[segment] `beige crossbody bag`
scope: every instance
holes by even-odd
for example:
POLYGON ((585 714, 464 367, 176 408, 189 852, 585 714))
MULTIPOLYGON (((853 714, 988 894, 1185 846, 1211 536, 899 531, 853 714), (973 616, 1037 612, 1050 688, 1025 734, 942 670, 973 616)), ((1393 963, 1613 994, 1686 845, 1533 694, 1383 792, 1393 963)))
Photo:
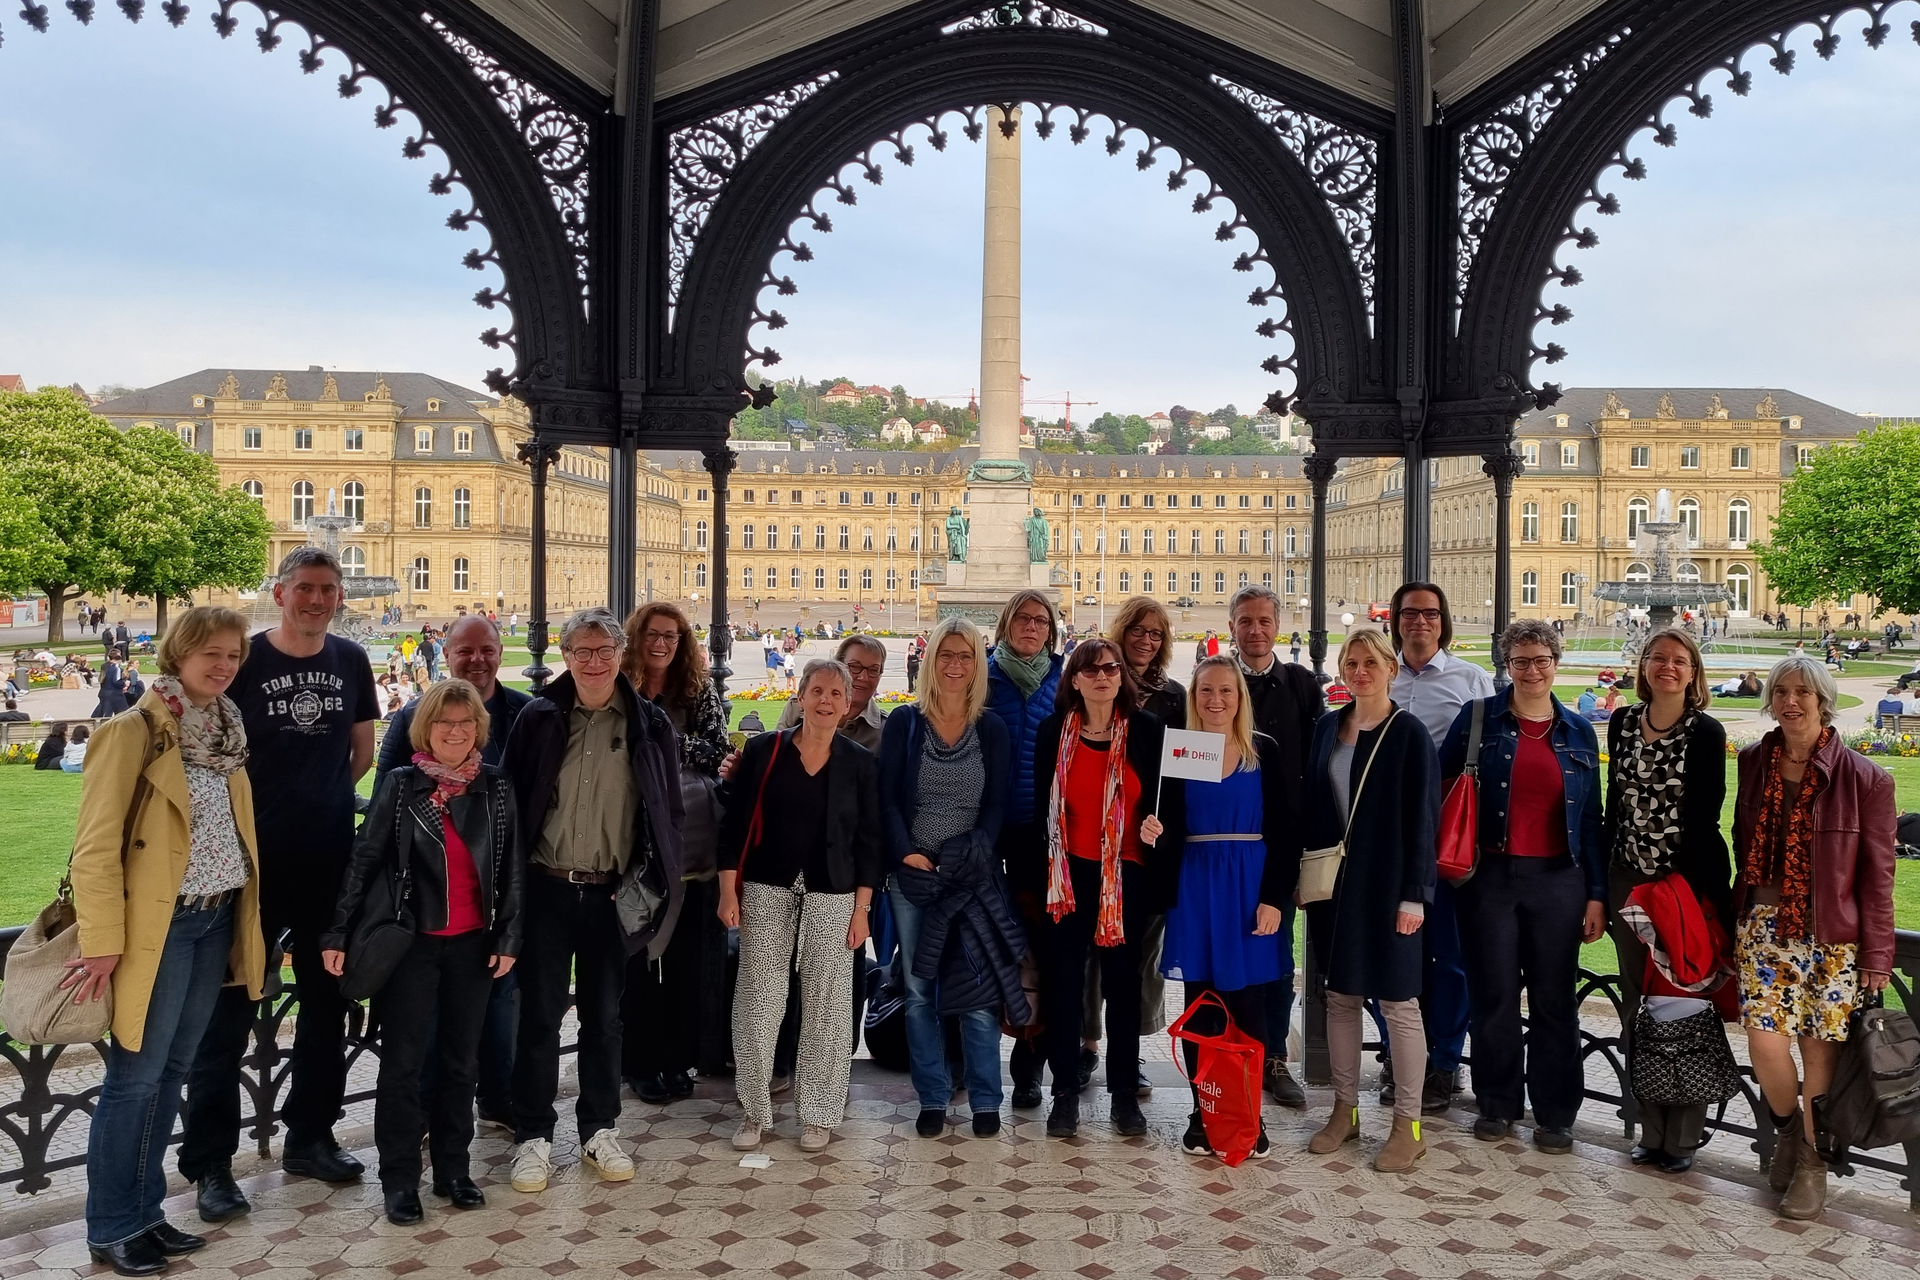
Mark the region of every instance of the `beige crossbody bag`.
POLYGON ((1358 785, 1350 798, 1349 809, 1341 840, 1332 846, 1305 851, 1302 855, 1297 894, 1302 903, 1326 901, 1334 895, 1340 872, 1346 856, 1345 838, 1370 773, 1372 765, 1384 740, 1386 729, 1401 712, 1397 707, 1384 722, 1364 768, 1358 785))

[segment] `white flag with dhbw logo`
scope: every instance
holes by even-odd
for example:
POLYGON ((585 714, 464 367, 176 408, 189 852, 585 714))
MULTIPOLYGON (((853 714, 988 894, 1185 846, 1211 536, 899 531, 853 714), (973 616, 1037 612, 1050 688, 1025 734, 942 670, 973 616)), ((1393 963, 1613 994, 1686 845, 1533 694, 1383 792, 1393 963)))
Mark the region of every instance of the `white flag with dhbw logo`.
POLYGON ((1160 769, 1162 778, 1177 778, 1217 782, 1221 781, 1226 739, 1225 734, 1173 729, 1165 731, 1160 769))

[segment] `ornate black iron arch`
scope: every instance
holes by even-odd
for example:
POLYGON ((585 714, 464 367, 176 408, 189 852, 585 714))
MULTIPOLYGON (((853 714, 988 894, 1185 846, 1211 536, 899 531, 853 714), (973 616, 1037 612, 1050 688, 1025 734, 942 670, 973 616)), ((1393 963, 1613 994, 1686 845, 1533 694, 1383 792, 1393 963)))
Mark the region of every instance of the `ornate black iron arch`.
MULTIPOLYGON (((1780 75, 1790 74, 1797 59, 1794 41, 1805 31, 1814 53, 1826 60, 1842 47, 1851 21, 1865 19, 1858 34, 1869 48, 1880 48, 1894 32, 1889 13, 1912 0, 1864 0, 1854 4, 1811 3, 1807 0, 1701 0, 1683 7, 1650 1, 1607 9, 1607 23, 1577 30, 1546 60, 1484 92, 1449 124, 1458 184, 1456 276, 1460 309, 1446 372, 1452 394, 1513 404, 1513 412, 1558 399, 1557 385, 1532 381, 1536 362, 1555 363, 1566 353, 1557 343, 1538 344, 1538 326, 1564 324, 1572 312, 1542 295, 1548 286, 1580 283, 1579 268, 1559 261, 1563 247, 1589 248, 1599 240, 1584 214, 1612 215, 1622 207, 1607 175, 1638 181, 1648 173, 1641 145, 1676 146, 1678 110, 1703 119, 1712 113, 1716 91, 1747 95, 1760 61, 1780 75)), ((1908 29, 1920 43, 1920 19, 1908 29)))
MULTIPOLYGON (((478 306, 507 309, 511 322, 480 334, 483 344, 512 352, 512 366, 494 369, 486 378, 490 390, 522 396, 536 406, 567 403, 571 389, 592 386, 598 376, 598 352, 589 334, 587 306, 593 257, 588 158, 595 111, 581 94, 541 83, 474 39, 464 2, 407 8, 338 0, 215 0, 209 16, 217 34, 227 39, 242 28, 242 3, 259 14, 251 38, 262 52, 274 52, 295 31, 307 42, 296 58, 303 73, 316 74, 334 53, 346 63, 336 82, 342 98, 357 98, 371 83, 386 94, 371 112, 376 128, 393 128, 410 114, 420 126, 401 146, 406 158, 423 159, 436 147, 448 160, 427 184, 436 196, 463 189, 469 197, 446 220, 456 232, 484 228, 490 243, 469 250, 462 261, 475 271, 498 268, 506 287, 483 286, 474 296, 478 306)), ((19 14, 32 30, 47 31, 53 6, 28 0, 19 14)), ((158 12, 174 28, 189 20, 190 5, 166 0, 158 12)), ((63 8, 84 25, 96 17, 96 0, 67 0, 63 8)), ((115 7, 133 23, 146 16, 146 0, 117 0, 115 7)))
MULTIPOLYGON (((967 30, 964 38, 917 39, 848 72, 824 69, 720 111, 661 124, 664 163, 687 165, 700 216, 666 255, 674 322, 642 433, 658 441, 692 444, 724 437, 726 420, 741 402, 749 359, 753 327, 778 324, 758 303, 762 289, 791 287, 768 267, 779 253, 807 254, 790 233, 797 223, 824 229, 823 192, 847 200, 863 172, 872 181, 887 153, 907 163, 915 141, 943 147, 954 112, 964 133, 981 127, 978 103, 1023 101, 1041 104, 1033 122, 1043 135, 1064 123, 1073 142, 1091 135, 1099 115, 1108 151, 1135 150, 1143 168, 1164 152, 1174 156, 1172 186, 1204 174, 1197 210, 1228 199, 1236 212, 1215 231, 1223 240, 1247 229, 1259 243, 1237 266, 1269 266, 1275 282, 1254 291, 1253 300, 1285 299, 1287 320, 1261 326, 1263 337, 1289 332, 1294 348, 1268 359, 1270 373, 1293 369, 1302 398, 1350 400, 1378 391, 1379 367, 1369 325, 1377 141, 1221 76, 1197 75, 1075 24, 1024 22, 967 30), (726 156, 702 155, 698 140, 734 139, 726 156)), ((684 224, 689 200, 675 208, 684 224)))

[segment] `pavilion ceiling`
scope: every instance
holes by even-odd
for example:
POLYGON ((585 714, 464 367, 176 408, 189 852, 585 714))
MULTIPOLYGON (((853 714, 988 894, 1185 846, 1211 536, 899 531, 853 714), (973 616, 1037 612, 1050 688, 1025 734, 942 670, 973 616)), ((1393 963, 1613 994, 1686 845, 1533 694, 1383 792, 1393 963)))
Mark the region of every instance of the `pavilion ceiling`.
MULTIPOLYGON (((1369 102, 1392 105, 1393 64, 1388 0, 1139 0, 1142 7, 1369 102)), ((662 0, 657 96, 667 98, 782 56, 903 8, 913 0, 662 0)), ((1464 95, 1610 0, 1427 0, 1431 83, 1443 104, 1464 95)), ((612 96, 619 73, 618 54, 624 0, 473 0, 484 10, 598 91, 612 96)))

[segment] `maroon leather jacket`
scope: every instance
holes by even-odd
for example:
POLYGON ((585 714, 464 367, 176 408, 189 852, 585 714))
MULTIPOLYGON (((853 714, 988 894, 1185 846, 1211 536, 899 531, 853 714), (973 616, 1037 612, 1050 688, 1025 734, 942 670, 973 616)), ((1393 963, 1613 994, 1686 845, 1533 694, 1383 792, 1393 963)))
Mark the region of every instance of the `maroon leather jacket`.
MULTIPOLYGON (((1890 974, 1894 965, 1895 933, 1893 901, 1896 809, 1892 776, 1845 745, 1837 733, 1809 762, 1829 781, 1814 803, 1813 922, 1816 941, 1825 944, 1858 943, 1857 968, 1890 974)), ((1751 842, 1758 820, 1768 755, 1781 736, 1778 728, 1739 753, 1734 838, 1736 864, 1735 917, 1743 915, 1748 889, 1738 881, 1753 853, 1751 842)))

